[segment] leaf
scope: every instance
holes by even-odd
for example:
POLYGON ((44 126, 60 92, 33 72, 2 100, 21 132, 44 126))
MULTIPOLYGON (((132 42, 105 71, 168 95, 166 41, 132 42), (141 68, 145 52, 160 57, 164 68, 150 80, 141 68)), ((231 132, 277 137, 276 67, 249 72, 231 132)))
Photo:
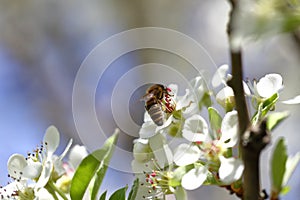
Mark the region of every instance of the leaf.
POLYGON ((125 187, 120 189, 113 193, 111 197, 110 196, 109 200, 125 200, 126 198, 126 193, 128 186, 125 187))
POLYGON ((135 180, 132 186, 131 190, 127 199, 128 200, 135 200, 138 190, 139 186, 139 180, 138 178, 136 179, 135 180))
POLYGON ((112 155, 114 148, 114 144, 116 143, 118 136, 118 129, 112 136, 108 138, 102 148, 95 151, 83 159, 76 171, 73 177, 71 185, 70 194, 72 200, 81 200, 91 181, 94 177, 97 172, 97 176, 94 180, 94 185, 92 188, 92 195, 91 199, 95 199, 100 186, 106 171, 107 165, 112 155), (98 190, 95 192, 96 188, 98 190))
POLYGON ((205 181, 203 184, 204 185, 220 185, 223 184, 219 181, 218 180, 215 176, 214 174, 209 171, 208 171, 206 180, 205 181))
POLYGON ((262 111, 262 117, 263 117, 269 112, 267 111, 273 110, 276 103, 278 99, 279 98, 278 93, 276 93, 270 97, 263 102, 262 111))
POLYGON ((281 192, 282 188, 283 180, 286 169, 287 153, 285 142, 284 138, 280 138, 278 142, 277 143, 272 155, 271 162, 271 175, 272 191, 278 194, 281 192))
POLYGON ((200 111, 201 110, 203 106, 210 107, 212 105, 212 101, 210 97, 210 95, 211 97, 210 92, 205 92, 202 97, 203 98, 199 101, 198 106, 200 111))
POLYGON ((264 118, 269 111, 274 109, 276 103, 279 97, 277 93, 276 93, 270 97, 263 102, 260 102, 258 105, 257 111, 256 112, 253 116, 251 120, 254 125, 258 123, 262 119, 264 118))
POLYGON ((289 113, 287 112, 275 112, 277 113, 272 113, 268 115, 267 120, 267 129, 271 131, 281 122, 289 116, 289 113))
POLYGON ((100 200, 105 200, 106 198, 107 191, 106 191, 103 193, 102 194, 99 199, 100 200))
POLYGON ((215 108, 211 107, 209 107, 208 110, 209 114, 209 118, 210 124, 212 129, 217 133, 219 132, 221 128, 222 118, 219 113, 215 108))

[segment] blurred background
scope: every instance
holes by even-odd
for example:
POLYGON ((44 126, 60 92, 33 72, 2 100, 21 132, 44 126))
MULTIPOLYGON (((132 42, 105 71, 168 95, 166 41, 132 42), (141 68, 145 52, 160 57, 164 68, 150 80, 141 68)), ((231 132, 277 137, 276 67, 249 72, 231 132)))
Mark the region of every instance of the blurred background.
MULTIPOLYGON (((31 0, 27 1, 7 0, 2 0, 0 4, 0 132, 0 186, 8 182, 6 164, 10 155, 14 153, 20 153, 24 155, 35 148, 42 141, 44 132, 49 125, 55 125, 61 133, 61 144, 58 152, 62 151, 69 138, 74 138, 74 143, 81 143, 76 131, 72 113, 72 92, 74 80, 80 65, 93 48, 102 41, 116 33, 134 28, 148 26, 170 28, 181 32, 191 37, 201 44, 208 52, 217 65, 229 63, 228 43, 226 32, 226 25, 228 18, 229 6, 226 1, 213 0, 207 1, 201 0, 197 1, 191 0, 180 1, 176 0, 155 0, 149 1, 135 0, 111 1, 97 0, 86 2, 76 0, 56 1, 45 1, 31 0)), ((254 78, 260 78, 267 73, 273 72, 280 73, 284 79, 285 90, 281 94, 281 100, 288 99, 300 93, 299 83, 300 67, 300 47, 289 34, 283 34, 272 38, 252 43, 245 46, 244 53, 245 77, 254 78)), ((151 62, 161 63, 171 66, 181 66, 182 73, 189 73, 189 68, 183 60, 167 52, 151 50, 141 50, 124 55, 115 61, 108 69, 99 83, 96 95, 96 105, 97 113, 106 133, 112 133, 116 125, 113 120, 109 104, 113 88, 119 78, 129 70, 138 65, 151 62)), ((287 137, 289 154, 294 154, 299 150, 300 106, 287 106, 279 103, 277 110, 290 110, 291 117, 274 131, 274 143, 277 137, 283 136, 287 137)), ((110 193, 127 184, 131 185, 134 175, 110 169, 107 174, 102 190, 108 189, 110 193)), ((189 199, 235 199, 224 190, 214 187, 202 187, 195 191, 189 192, 189 199)), ((129 107, 131 117, 137 124, 141 124, 144 110, 142 102, 135 103, 143 93, 146 87, 142 87, 134 94, 135 98, 131 102, 137 105, 129 107)), ((297 199, 300 195, 300 167, 297 168, 290 182, 291 190, 283 199, 297 199)), ((264 152, 261 160, 262 170, 262 186, 269 191, 268 167, 271 145, 264 152)), ((127 151, 131 151, 133 137, 122 133, 117 146, 127 151)))

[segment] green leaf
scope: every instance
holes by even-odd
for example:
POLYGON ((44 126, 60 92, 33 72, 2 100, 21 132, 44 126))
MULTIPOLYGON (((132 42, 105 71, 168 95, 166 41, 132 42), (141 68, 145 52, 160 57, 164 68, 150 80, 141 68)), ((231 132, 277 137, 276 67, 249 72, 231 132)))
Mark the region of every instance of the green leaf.
POLYGON ((99 199, 100 200, 105 200, 106 198, 107 191, 106 191, 103 193, 102 194, 99 199))
POLYGON ((187 200, 188 198, 187 199, 187 194, 184 188, 182 187, 177 187, 174 193, 176 198, 176 200, 187 200))
POLYGON ((101 170, 101 168, 107 168, 107 165, 112 155, 113 150, 118 137, 118 129, 112 136, 108 138, 102 148, 95 151, 83 159, 76 171, 73 177, 71 185, 70 194, 72 200, 81 200, 91 181, 97 173, 97 177, 94 180, 94 185, 92 188, 92 195, 91 199, 95 199, 100 186, 106 171, 106 169, 101 170), (96 188, 98 190, 94 192, 96 188))
POLYGON ((276 103, 279 97, 278 93, 276 93, 270 97, 263 102, 262 111, 262 117, 264 117, 269 111, 274 109, 276 103))
POLYGON ((272 113, 268 115, 267 120, 267 129, 271 131, 281 122, 289 116, 289 113, 287 112, 275 112, 277 113, 272 113))
POLYGON ((113 193, 111 197, 110 196, 109 200, 125 200, 126 198, 126 193, 128 186, 125 187, 120 189, 113 193))
POLYGON ((278 142, 277 143, 272 155, 271 162, 271 175, 272 191, 278 194, 281 192, 282 188, 283 180, 286 169, 287 153, 285 142, 284 138, 280 138, 278 142))
POLYGON ((254 125, 261 121, 261 119, 263 119, 269 111, 274 109, 275 107, 275 105, 279 97, 277 93, 276 93, 270 97, 263 102, 260 102, 258 105, 257 111, 256 112, 253 116, 251 120, 254 125))
POLYGON ((212 103, 210 96, 212 96, 209 94, 211 93, 207 91, 207 92, 204 93, 201 100, 200 100, 198 104, 199 110, 201 110, 203 106, 209 107, 213 104, 212 103))
POLYGON ((127 199, 130 200, 135 200, 138 190, 139 186, 139 180, 138 178, 136 179, 135 180, 132 186, 131 190, 127 199))
POLYGON ((208 108, 209 118, 210 124, 212 129, 217 133, 219 132, 221 128, 222 118, 219 113, 215 108, 211 107, 208 108))
POLYGON ((101 167, 97 172, 94 180, 94 184, 92 188, 91 200, 96 199, 97 195, 98 192, 102 182, 107 170, 109 163, 114 151, 115 145, 117 141, 118 137, 118 134, 119 130, 117 129, 113 135, 105 142, 103 149, 105 149, 107 150, 107 154, 106 155, 103 159, 103 165, 101 165, 101 167))
POLYGON ((206 180, 205 181, 203 184, 204 185, 220 185, 223 184, 219 181, 218 180, 215 176, 214 174, 209 171, 208 171, 206 180))

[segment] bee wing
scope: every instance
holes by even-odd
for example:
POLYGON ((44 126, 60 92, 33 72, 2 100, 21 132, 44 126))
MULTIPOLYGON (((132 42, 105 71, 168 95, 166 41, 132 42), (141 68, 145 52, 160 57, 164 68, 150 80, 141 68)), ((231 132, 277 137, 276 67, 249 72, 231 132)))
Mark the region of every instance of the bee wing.
POLYGON ((147 94, 146 94, 140 98, 140 101, 145 101, 145 102, 152 98, 154 95, 155 94, 149 93, 147 94))

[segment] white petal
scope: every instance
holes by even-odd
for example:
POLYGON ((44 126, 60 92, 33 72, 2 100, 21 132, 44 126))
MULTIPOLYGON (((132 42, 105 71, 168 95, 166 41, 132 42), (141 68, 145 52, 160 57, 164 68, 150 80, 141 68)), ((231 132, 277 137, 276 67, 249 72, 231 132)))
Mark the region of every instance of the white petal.
POLYGON ((196 146, 187 144, 180 144, 176 149, 174 155, 174 160, 175 164, 179 166, 183 166, 194 163, 200 158, 201 153, 200 149, 196 146))
POLYGON ((237 159, 232 157, 230 158, 226 158, 222 156, 220 156, 221 166, 220 164, 219 173, 220 178, 224 183, 229 184, 239 179, 242 175, 244 168, 243 162, 239 159, 237 159))
POLYGON ((274 94, 278 92, 283 87, 282 82, 282 78, 280 74, 267 74, 267 75, 260 79, 258 83, 256 84, 256 88, 257 92, 261 97, 266 98, 270 97, 274 94))
POLYGON ((251 94, 250 89, 247 84, 247 83, 243 81, 243 87, 245 95, 250 96, 251 94))
POLYGON ((222 121, 221 128, 221 134, 220 142, 224 143, 223 146, 228 147, 232 147, 237 144, 238 140, 238 120, 237 111, 233 110, 235 111, 227 112, 222 121))
POLYGON ((30 162, 29 163, 23 170, 23 173, 24 177, 32 179, 38 178, 40 176, 42 169, 42 164, 39 162, 32 162, 34 161, 30 162))
POLYGON ((39 190, 39 189, 44 187, 48 182, 50 178, 53 168, 53 164, 52 161, 49 160, 45 162, 43 166, 43 169, 39 178, 36 184, 35 189, 35 190, 39 190))
POLYGON ((86 150, 85 146, 76 145, 70 150, 69 157, 69 164, 70 162, 72 166, 73 168, 74 169, 78 168, 77 167, 80 163, 88 154, 87 150, 86 150))
POLYGON ((150 116, 147 111, 144 113, 144 122, 151 122, 152 120, 150 116))
POLYGON ((294 98, 288 100, 282 101, 282 103, 291 105, 292 104, 299 104, 300 102, 300 95, 297 95, 299 96, 295 96, 294 98))
POLYGON ((217 93, 216 98, 217 102, 225 108, 226 108, 227 101, 228 102, 233 104, 234 100, 234 93, 231 87, 227 86, 223 88, 217 93))
POLYGON ((54 200, 53 196, 46 190, 48 189, 42 188, 36 192, 36 199, 34 200, 54 200))
POLYGON ((171 84, 167 86, 170 90, 171 89, 170 95, 172 95, 172 98, 175 99, 177 98, 178 89, 178 85, 174 84, 171 84))
POLYGON ((156 129, 157 127, 152 120, 150 121, 144 122, 139 132, 140 137, 146 139, 152 137, 156 134, 156 129))
POLYGON ((226 64, 222 65, 217 69, 217 70, 213 76, 212 81, 212 83, 213 87, 217 87, 223 83, 225 86, 226 84, 227 71, 229 70, 229 66, 226 64))
POLYGON ((286 171, 285 171, 282 183, 282 186, 286 186, 286 185, 295 169, 297 166, 300 160, 300 152, 297 153, 293 156, 288 156, 288 158, 286 164, 286 171))
POLYGON ((208 91, 206 82, 205 81, 201 76, 198 76, 196 77, 190 81, 190 83, 192 87, 193 91, 192 89, 192 95, 194 95, 196 100, 196 102, 195 103, 199 102, 203 96, 204 93, 208 91))
POLYGON ((140 162, 145 162, 149 161, 152 155, 151 153, 152 153, 151 149, 148 143, 148 139, 146 144, 140 142, 136 142, 134 145, 133 149, 133 153, 134 159, 140 162))
POLYGON ((192 169, 187 173, 183 176, 181 183, 182 187, 188 190, 193 190, 199 188, 203 183, 206 180, 208 171, 207 170, 204 166, 199 166, 201 167, 192 169))
POLYGON ((8 172, 10 175, 11 176, 17 178, 22 175, 23 171, 24 168, 28 165, 26 160, 23 155, 17 154, 13 154, 9 159, 7 163, 8 172))
POLYGON ((176 110, 181 110, 181 109, 186 107, 190 105, 190 103, 195 101, 195 100, 194 96, 193 96, 191 91, 188 89, 185 90, 185 95, 183 96, 178 96, 176 106, 176 110))
POLYGON ((162 168, 166 167, 167 166, 173 162, 173 156, 172 152, 166 143, 164 136, 160 135, 162 134, 157 134, 149 139, 149 144, 155 156, 157 164, 162 168))
POLYGON ((185 122, 182 133, 183 137, 190 141, 195 142, 205 141, 207 139, 208 133, 208 126, 204 118, 199 115, 193 115, 192 117, 188 118, 185 122))
POLYGON ((15 194, 16 191, 21 190, 23 189, 25 184, 24 185, 22 181, 19 182, 16 181, 12 182, 5 186, 0 188, 0 194, 1 200, 10 200, 14 199, 12 198, 12 194, 15 194))
POLYGON ((47 150, 49 155, 48 156, 53 154, 57 148, 59 144, 60 140, 60 136, 58 131, 56 127, 52 126, 50 126, 46 131, 43 141, 46 146, 47 150))
POLYGON ((61 155, 59 157, 60 161, 61 160, 65 157, 71 146, 73 141, 73 139, 71 138, 68 143, 65 149, 61 155))
MULTIPOLYGON (((132 160, 131 165, 133 173, 140 174, 140 173, 143 174, 143 178, 145 177, 143 173, 146 172, 150 172, 157 167, 154 166, 154 163, 151 161, 145 163, 139 162, 136 160, 132 160)), ((142 180, 141 178, 140 180, 142 180)))

